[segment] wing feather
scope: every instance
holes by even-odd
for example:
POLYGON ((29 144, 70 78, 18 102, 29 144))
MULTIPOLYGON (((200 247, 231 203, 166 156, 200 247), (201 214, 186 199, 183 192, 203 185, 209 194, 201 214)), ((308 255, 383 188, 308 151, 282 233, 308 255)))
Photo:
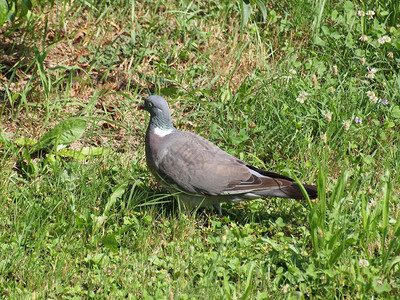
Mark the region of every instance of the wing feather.
POLYGON ((243 194, 258 191, 267 191, 279 189, 292 185, 294 181, 288 177, 259 169, 247 164, 225 152, 207 140, 189 132, 177 132, 169 138, 166 138, 158 155, 158 170, 159 176, 170 184, 175 184, 180 189, 187 193, 211 195, 226 195, 243 194))

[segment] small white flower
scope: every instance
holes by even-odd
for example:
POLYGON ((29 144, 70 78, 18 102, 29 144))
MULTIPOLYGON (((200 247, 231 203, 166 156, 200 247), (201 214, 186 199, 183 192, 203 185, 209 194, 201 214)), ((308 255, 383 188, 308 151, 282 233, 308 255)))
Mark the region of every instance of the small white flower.
POLYGON ((375 97, 375 93, 372 91, 367 91, 367 93, 366 93, 369 98, 371 99, 371 97, 375 97))
POLYGON ((365 12, 361 10, 358 10, 357 13, 358 16, 363 17, 365 16, 365 12))
POLYGON ((292 69, 290 69, 289 72, 290 73, 294 75, 297 73, 296 70, 292 69))
POLYGON ((368 206, 372 208, 376 206, 377 204, 377 203, 375 199, 371 198, 369 201, 368 206))
POLYGON ((385 36, 380 37, 378 40, 378 41, 380 44, 389 43, 391 42, 391 38, 390 37, 385 35, 385 36))
POLYGON ((375 14, 375 12, 371 10, 369 10, 364 14, 370 17, 369 18, 369 19, 373 19, 373 17, 375 14))
POLYGON ((368 39, 367 35, 364 34, 363 33, 359 39, 361 42, 366 42, 368 39))
POLYGON ((287 294, 290 289, 290 288, 289 284, 288 284, 281 286, 281 289, 282 293, 287 294))
POLYGON ((388 36, 383 36, 384 39, 386 43, 390 43, 391 42, 391 38, 388 36))
POLYGON ((380 100, 375 94, 373 91, 367 91, 367 95, 370 101, 374 103, 378 103, 380 100))
POLYGON ((394 55, 393 56, 393 52, 390 52, 386 55, 390 58, 393 59, 394 55))
POLYGON ((301 91, 296 99, 296 101, 297 101, 302 104, 304 103, 307 98, 308 94, 307 92, 303 91, 301 91))
POLYGON ((328 110, 325 114, 325 119, 326 119, 328 123, 332 120, 332 112, 328 110))
POLYGON ((374 68, 370 69, 368 67, 368 71, 366 75, 367 78, 372 79, 375 77, 375 73, 378 71, 374 68))
POLYGON ((347 121, 343 121, 342 124, 344 126, 344 130, 347 131, 349 130, 350 126, 350 121, 346 120, 347 121))
POLYGON ((365 268, 369 266, 369 261, 365 259, 359 259, 359 264, 360 268, 365 268))

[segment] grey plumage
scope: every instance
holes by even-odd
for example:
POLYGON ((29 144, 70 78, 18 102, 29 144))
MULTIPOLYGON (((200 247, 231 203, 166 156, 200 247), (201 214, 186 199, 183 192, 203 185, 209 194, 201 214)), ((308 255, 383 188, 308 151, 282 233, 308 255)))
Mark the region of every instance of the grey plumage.
MULTIPOLYGON (((202 137, 190 132, 180 131, 173 126, 168 105, 164 98, 154 95, 147 98, 141 108, 150 112, 151 116, 146 135, 146 159, 148 167, 157 179, 171 192, 181 191, 180 199, 189 207, 213 205, 220 212, 220 202, 233 202, 254 199, 262 197, 277 197, 303 199, 303 195, 299 187, 294 180, 288 177, 260 169, 246 163, 225 152, 209 141, 202 137)), ((311 199, 317 198, 317 187, 312 185, 303 185, 311 199)))

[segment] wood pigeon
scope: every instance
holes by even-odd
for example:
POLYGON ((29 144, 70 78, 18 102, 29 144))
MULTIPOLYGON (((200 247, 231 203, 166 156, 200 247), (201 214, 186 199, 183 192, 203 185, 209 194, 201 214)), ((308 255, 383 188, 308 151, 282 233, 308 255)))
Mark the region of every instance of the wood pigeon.
MULTIPOLYGON (((240 160, 222 150, 211 142, 200 136, 190 132, 177 130, 172 123, 169 107, 165 99, 156 95, 151 95, 138 107, 148 111, 151 115, 145 138, 145 149, 148 168, 161 184, 165 186, 170 192, 180 192, 179 197, 183 204, 191 208, 193 207, 213 205, 221 216, 220 202, 233 202, 268 197, 276 197, 300 199, 305 199, 299 187, 294 180, 288 177, 260 169, 240 160)), ((317 187, 313 185, 303 185, 310 198, 314 200, 317 196, 317 187)))

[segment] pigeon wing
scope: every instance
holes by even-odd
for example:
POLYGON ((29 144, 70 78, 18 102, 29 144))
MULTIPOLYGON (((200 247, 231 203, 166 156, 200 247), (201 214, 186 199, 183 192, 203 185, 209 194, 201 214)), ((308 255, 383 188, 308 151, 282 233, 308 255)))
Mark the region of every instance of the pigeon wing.
POLYGON ((291 185, 293 180, 284 176, 268 172, 260 173, 261 170, 253 167, 236 158, 225 152, 207 140, 190 132, 183 132, 179 131, 166 138, 157 159, 158 171, 159 176, 170 185, 174 185, 185 192, 194 194, 217 195, 227 195, 251 193, 255 191, 279 189, 291 185))

